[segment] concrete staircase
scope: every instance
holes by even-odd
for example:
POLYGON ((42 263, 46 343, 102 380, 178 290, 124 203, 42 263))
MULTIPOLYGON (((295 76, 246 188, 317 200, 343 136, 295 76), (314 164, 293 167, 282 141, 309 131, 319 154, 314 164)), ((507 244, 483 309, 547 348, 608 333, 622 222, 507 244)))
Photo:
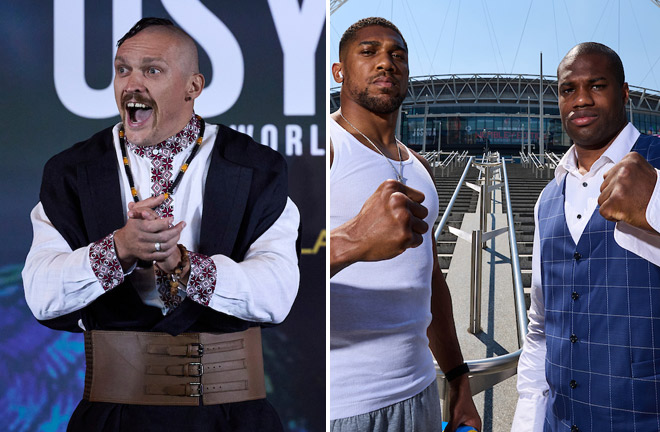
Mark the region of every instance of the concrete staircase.
MULTIPOLYGON (((506 163, 515 230, 523 283, 528 308, 531 289, 532 255, 534 232, 534 206, 541 192, 550 180, 554 178, 554 171, 550 170, 542 171, 540 176, 533 167, 527 167, 517 163, 506 163)), ((476 213, 479 194, 463 184, 446 225, 437 242, 439 264, 446 278, 456 245, 457 237, 449 233, 447 226, 460 227, 466 213, 476 213)), ((439 199, 439 218, 433 229, 435 230, 439 221, 448 205, 464 170, 464 166, 456 166, 447 168, 437 168, 435 175, 435 181, 439 199)), ((466 180, 477 184, 478 170, 473 167, 468 172, 466 180)))
MULTIPOLYGON (((466 213, 473 213, 477 211, 477 207, 479 194, 468 187, 464 185, 458 195, 446 224, 437 242, 438 260, 444 276, 446 278, 456 244, 457 237, 449 232, 447 226, 460 227, 466 213)), ((439 217, 433 228, 434 232, 448 205, 462 175, 464 170, 464 166, 454 166, 456 167, 438 168, 435 175, 435 182, 439 200, 439 217)), ((466 180, 476 183, 478 172, 477 168, 470 168, 466 180)))
MULTIPOLYGON (((504 234, 489 240, 482 256, 482 273, 481 332, 474 334, 468 332, 470 309, 470 287, 471 245, 449 233, 446 226, 437 241, 439 262, 450 289, 458 338, 465 358, 470 360, 495 357, 516 351, 520 347, 518 343, 508 236, 504 234)), ((531 283, 532 249, 534 234, 534 206, 543 188, 554 177, 552 172, 543 171, 540 179, 534 168, 512 163, 506 163, 514 226, 528 309, 531 283)), ((483 421, 483 432, 509 431, 517 400, 516 377, 510 377, 476 395, 474 399, 483 421)), ((463 184, 446 225, 469 231, 479 228, 479 194, 463 184)), ((441 218, 464 171, 465 165, 435 170, 436 188, 438 192, 441 218)), ((488 217, 488 231, 508 226, 505 195, 498 190, 495 194, 495 205, 488 217)), ((478 172, 477 168, 470 168, 465 179, 477 185, 478 172)))
POLYGON ((506 164, 508 177, 509 189, 516 235, 516 239, 527 306, 529 309, 531 288, 532 254, 534 231, 534 206, 542 190, 554 176, 554 171, 545 171, 542 178, 536 178, 534 169, 518 164, 506 164))

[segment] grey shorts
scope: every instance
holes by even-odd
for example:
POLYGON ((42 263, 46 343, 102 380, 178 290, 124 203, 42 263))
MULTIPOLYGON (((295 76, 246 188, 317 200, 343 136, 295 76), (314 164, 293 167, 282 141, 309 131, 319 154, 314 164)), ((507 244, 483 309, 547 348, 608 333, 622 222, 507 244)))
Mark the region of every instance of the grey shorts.
POLYGON ((410 398, 395 404, 370 412, 350 417, 337 419, 330 422, 330 432, 433 432, 442 430, 442 420, 439 396, 437 385, 435 381, 420 393, 410 398))

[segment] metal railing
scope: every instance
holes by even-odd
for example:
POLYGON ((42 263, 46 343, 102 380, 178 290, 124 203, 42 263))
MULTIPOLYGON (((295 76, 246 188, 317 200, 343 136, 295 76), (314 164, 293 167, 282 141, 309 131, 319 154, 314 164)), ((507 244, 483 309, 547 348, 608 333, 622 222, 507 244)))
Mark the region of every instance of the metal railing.
POLYGON ((527 332, 528 319, 522 279, 522 274, 521 270, 513 217, 506 164, 502 162, 502 175, 504 183, 504 191, 506 195, 506 205, 511 259, 512 269, 512 274, 514 286, 514 296, 516 315, 516 321, 518 328, 518 337, 519 347, 522 348, 527 332))
MULTIPOLYGON (((434 233, 434 237, 437 242, 459 193, 464 183, 481 194, 481 201, 479 230, 474 230, 472 235, 450 226, 448 228, 450 232, 472 243, 472 270, 470 317, 470 332, 480 331, 481 298, 480 294, 482 267, 481 253, 483 242, 504 232, 508 232, 511 259, 518 342, 519 349, 514 352, 495 357, 466 361, 470 369, 469 376, 472 394, 477 394, 514 375, 517 370, 517 366, 526 334, 528 321, 519 259, 505 161, 498 157, 497 162, 491 162, 487 159, 482 159, 482 162, 476 162, 470 156, 457 186, 439 224, 434 233), (501 186, 506 197, 507 227, 485 232, 487 211, 491 192, 501 186), (465 181, 472 165, 478 167, 483 175, 480 187, 465 181), (502 182, 498 183, 493 182, 493 173, 499 168, 502 182)), ((443 419, 448 420, 450 413, 450 398, 449 385, 442 371, 436 367, 439 388, 443 405, 443 419)))
POLYGON ((545 167, 544 166, 541 162, 538 157, 535 153, 530 153, 529 156, 535 168, 541 170, 545 167))
POLYGON ((465 158, 469 156, 467 150, 465 150, 457 157, 458 162, 462 162, 465 158))
MULTIPOLYGON (((426 152, 422 151, 420 153, 429 163, 432 168, 434 177, 436 177, 437 169, 441 168, 440 176, 443 176, 452 172, 454 168, 462 163, 461 155, 456 151, 445 152, 434 150, 426 152), (444 160, 440 160, 443 155, 447 156, 444 160)), ((465 151, 463 155, 468 154, 465 151)))
POLYGON ((546 157, 551 161, 551 168, 554 168, 559 165, 561 158, 553 152, 545 152, 546 157))
POLYGON ((474 156, 470 156, 465 167, 464 171, 454 192, 448 204, 441 220, 434 234, 435 241, 437 242, 441 232, 449 217, 450 213, 459 193, 474 159, 474 156))
POLYGON ((524 167, 528 167, 530 160, 529 156, 528 156, 522 151, 519 152, 521 163, 524 167))
POLYGON ((440 166, 444 168, 444 167, 448 167, 457 157, 458 156, 458 152, 453 150, 445 160, 441 162, 440 166))
POLYGON ((439 159, 439 156, 437 151, 432 151, 428 152, 420 152, 420 154, 423 158, 427 160, 431 166, 435 166, 439 159))

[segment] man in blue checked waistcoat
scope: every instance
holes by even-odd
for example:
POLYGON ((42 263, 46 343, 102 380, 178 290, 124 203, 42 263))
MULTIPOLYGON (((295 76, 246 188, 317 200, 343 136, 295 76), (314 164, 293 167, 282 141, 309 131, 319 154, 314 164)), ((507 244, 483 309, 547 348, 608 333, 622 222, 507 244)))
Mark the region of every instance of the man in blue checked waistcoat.
POLYGON ((609 47, 595 43, 582 43, 570 50, 558 66, 559 105, 563 126, 574 143, 555 170, 555 177, 542 192, 535 209, 536 226, 533 257, 532 302, 529 314, 529 332, 519 364, 518 375, 519 399, 512 431, 660 431, 660 266, 660 192, 656 167, 660 167, 660 139, 642 134, 627 120, 626 109, 629 93, 621 60, 609 47))

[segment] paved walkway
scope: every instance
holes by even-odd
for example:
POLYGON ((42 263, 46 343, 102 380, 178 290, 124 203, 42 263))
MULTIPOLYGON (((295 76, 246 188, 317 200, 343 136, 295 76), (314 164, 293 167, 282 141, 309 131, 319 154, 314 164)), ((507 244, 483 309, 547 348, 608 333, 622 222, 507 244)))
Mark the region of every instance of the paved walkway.
MULTIPOLYGON (((447 282, 451 292, 457 332, 464 356, 466 360, 482 359, 497 356, 516 351, 518 346, 508 232, 487 241, 487 248, 483 250, 482 299, 482 313, 481 324, 483 332, 475 335, 468 333, 469 321, 471 244, 458 238, 448 273, 447 282)), ((517 399, 516 382, 516 374, 514 376, 475 396, 475 403, 482 417, 483 423, 483 432, 501 432, 510 430, 517 399)), ((500 204, 501 193, 496 192, 496 200, 495 213, 488 214, 488 230, 507 226, 507 217, 500 204)), ((479 213, 465 214, 461 229, 469 233, 479 228, 479 213)))

